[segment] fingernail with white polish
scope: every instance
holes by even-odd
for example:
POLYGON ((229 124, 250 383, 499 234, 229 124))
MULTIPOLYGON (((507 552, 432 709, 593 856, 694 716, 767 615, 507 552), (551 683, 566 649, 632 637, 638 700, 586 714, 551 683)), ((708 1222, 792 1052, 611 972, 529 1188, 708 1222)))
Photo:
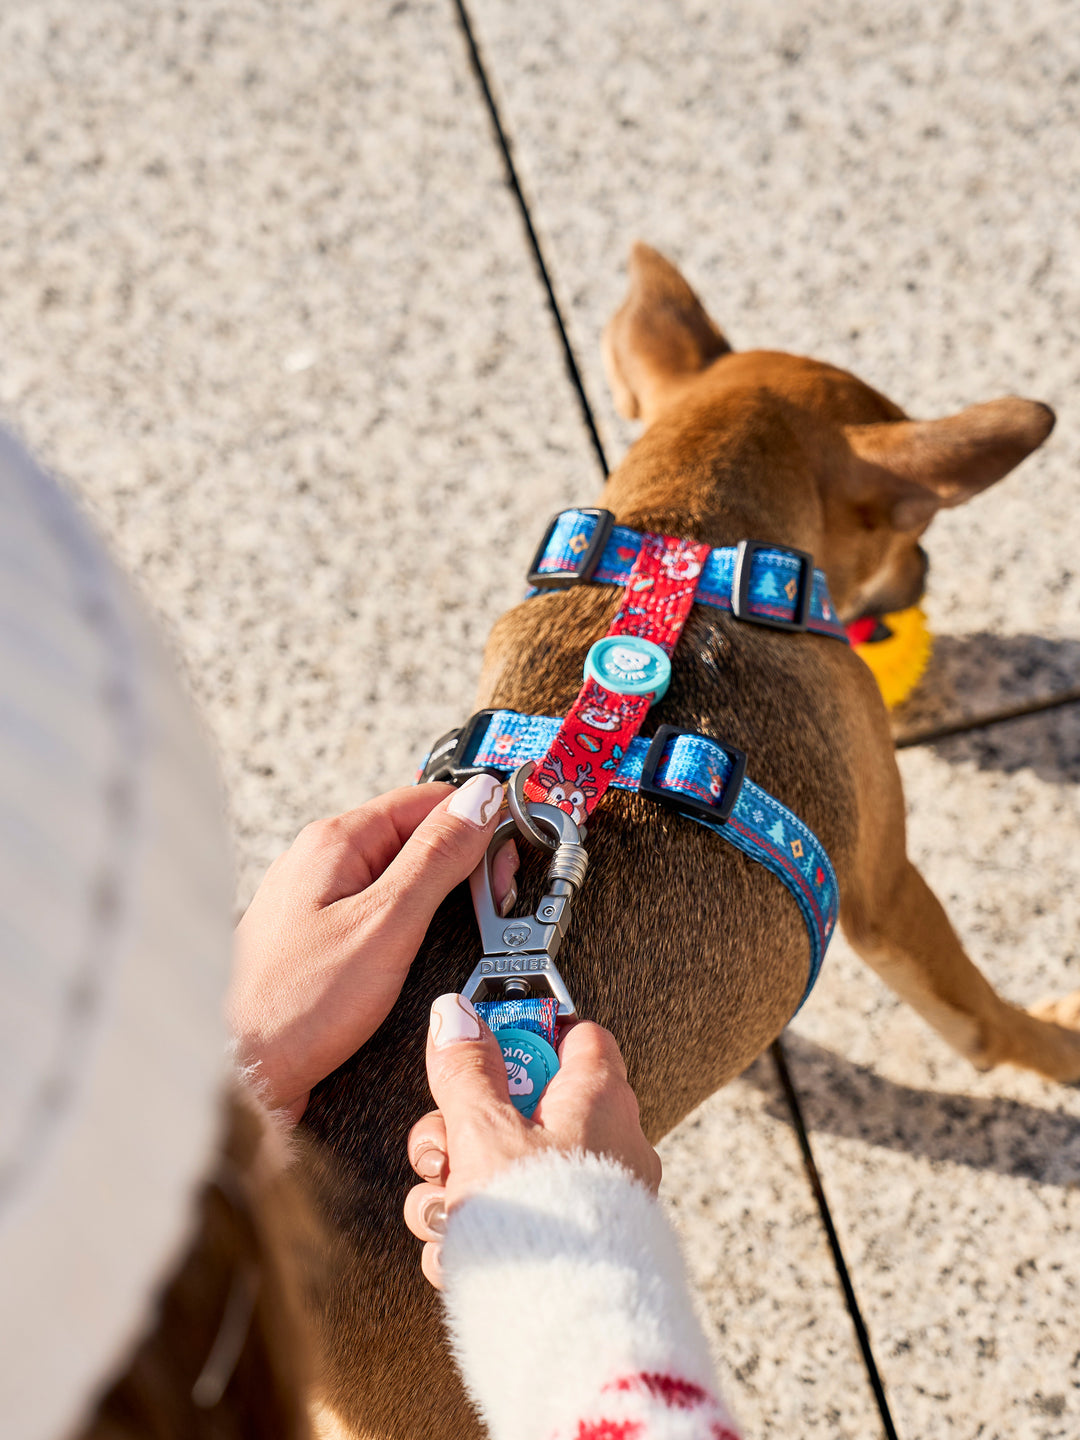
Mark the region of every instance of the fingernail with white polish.
POLYGON ((500 782, 490 775, 482 774, 473 777, 460 788, 451 799, 447 807, 448 812, 479 829, 486 829, 498 813, 502 802, 503 788, 500 782))
POLYGON ((442 1048, 454 1043, 478 1040, 482 1034, 477 1013, 471 1003, 459 994, 451 993, 439 997, 432 1003, 430 1015, 430 1035, 435 1048, 442 1048))
POLYGON ((420 1222, 430 1234, 442 1237, 446 1232, 446 1212, 444 1199, 440 1197, 433 1197, 423 1203, 420 1209, 420 1222))

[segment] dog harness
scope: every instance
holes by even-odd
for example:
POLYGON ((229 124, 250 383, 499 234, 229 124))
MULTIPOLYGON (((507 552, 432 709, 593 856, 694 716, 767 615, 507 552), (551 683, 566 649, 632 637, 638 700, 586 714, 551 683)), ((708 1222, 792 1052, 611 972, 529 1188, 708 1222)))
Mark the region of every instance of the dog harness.
POLYGON ((528 1115, 558 1064, 554 1049, 558 1020, 573 1016, 573 1003, 553 962, 587 863, 580 830, 609 786, 646 795, 705 826, 777 875, 792 893, 806 925, 812 955, 801 1007, 814 985, 837 918, 838 890, 832 864, 818 838, 792 811, 748 778, 746 754, 714 737, 664 724, 650 739, 637 738, 646 713, 668 688, 671 655, 695 602, 728 610, 740 620, 790 632, 810 630, 848 643, 832 605, 825 577, 807 553, 754 541, 714 549, 697 542, 617 527, 610 511, 573 508, 552 518, 529 571, 530 596, 580 583, 622 584, 623 598, 607 632, 587 653, 582 689, 564 719, 485 709, 435 743, 419 778, 460 782, 476 773, 514 773, 509 797, 514 818, 501 823, 471 883, 485 954, 464 989, 502 1044, 513 1102, 528 1115), (546 892, 533 917, 499 918, 491 891, 490 858, 516 829, 553 851, 546 892), (533 987, 549 991, 543 998, 528 993, 533 987))
MULTIPOLYGON (((814 568, 812 556, 803 551, 746 539, 733 547, 704 548, 705 555, 693 600, 724 610, 747 622, 791 632, 814 631, 848 643, 848 637, 832 606, 824 573, 814 568)), ((529 596, 583 582, 626 585, 646 536, 616 523, 610 511, 593 508, 560 511, 550 522, 528 572, 529 596)))

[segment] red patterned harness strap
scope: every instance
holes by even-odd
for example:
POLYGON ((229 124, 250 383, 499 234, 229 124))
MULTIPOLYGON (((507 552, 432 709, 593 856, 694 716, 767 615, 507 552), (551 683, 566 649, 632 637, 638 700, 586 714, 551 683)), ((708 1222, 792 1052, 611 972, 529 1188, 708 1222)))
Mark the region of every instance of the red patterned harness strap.
MULTIPOLYGON (((592 676, 588 677, 550 747, 524 785, 530 800, 554 804, 571 814, 579 825, 592 812, 617 772, 625 751, 640 729, 654 695, 617 693, 592 676)), ((619 607, 606 636, 646 640, 671 656, 692 606, 701 572, 711 550, 708 545, 673 537, 645 534, 619 607)))

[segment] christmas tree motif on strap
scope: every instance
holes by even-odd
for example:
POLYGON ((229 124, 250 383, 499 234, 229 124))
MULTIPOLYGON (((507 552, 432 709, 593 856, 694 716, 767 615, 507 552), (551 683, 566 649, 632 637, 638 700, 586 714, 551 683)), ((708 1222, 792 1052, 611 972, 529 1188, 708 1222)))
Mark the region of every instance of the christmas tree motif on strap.
POLYGON ((781 821, 778 818, 768 833, 770 837, 778 846, 786 848, 787 842, 786 833, 781 821))
POLYGON ((771 570, 766 569, 757 585, 755 598, 759 600, 776 600, 780 598, 780 590, 771 570))

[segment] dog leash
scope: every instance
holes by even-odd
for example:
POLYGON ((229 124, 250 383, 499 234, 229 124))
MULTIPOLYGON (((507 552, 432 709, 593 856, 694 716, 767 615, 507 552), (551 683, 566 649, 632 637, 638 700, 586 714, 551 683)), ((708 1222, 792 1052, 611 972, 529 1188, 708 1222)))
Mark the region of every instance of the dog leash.
POLYGON ((529 571, 530 596, 579 583, 622 584, 624 593, 607 633, 589 648, 580 693, 564 719, 485 709, 435 743, 417 778, 460 781, 477 772, 514 772, 507 790, 511 816, 497 827, 483 862, 470 879, 483 955, 461 993, 475 1004, 501 1044, 513 1102, 523 1114, 531 1114, 558 1065, 555 1047, 558 1023, 574 1018, 574 1005, 555 961, 585 869, 584 824, 609 786, 639 791, 691 817, 773 871, 794 896, 807 928, 812 956, 802 1005, 812 989, 836 921, 838 894, 833 866, 816 836, 786 806, 746 778, 745 753, 699 732, 663 725, 649 741, 636 738, 647 713, 669 688, 672 654, 695 602, 728 610, 741 620, 791 632, 813 631, 848 642, 831 602, 826 580, 807 553, 754 540, 719 548, 615 525, 611 511, 575 508, 552 517, 529 571), (491 859, 513 833, 552 852, 547 889, 533 917, 499 917, 491 888, 491 859))
POLYGON ((499 1042, 506 1067, 511 1101, 524 1115, 530 1116, 547 1084, 560 1066, 555 1048, 559 1024, 575 1019, 575 1006, 555 961, 570 920, 570 907, 589 863, 578 824, 562 807, 527 801, 520 787, 532 765, 519 766, 508 787, 509 817, 497 826, 482 863, 469 878, 482 944, 482 957, 460 993, 472 1002, 499 1042), (523 836, 551 852, 545 890, 532 916, 501 917, 494 898, 491 865, 498 851, 513 835, 523 836))

